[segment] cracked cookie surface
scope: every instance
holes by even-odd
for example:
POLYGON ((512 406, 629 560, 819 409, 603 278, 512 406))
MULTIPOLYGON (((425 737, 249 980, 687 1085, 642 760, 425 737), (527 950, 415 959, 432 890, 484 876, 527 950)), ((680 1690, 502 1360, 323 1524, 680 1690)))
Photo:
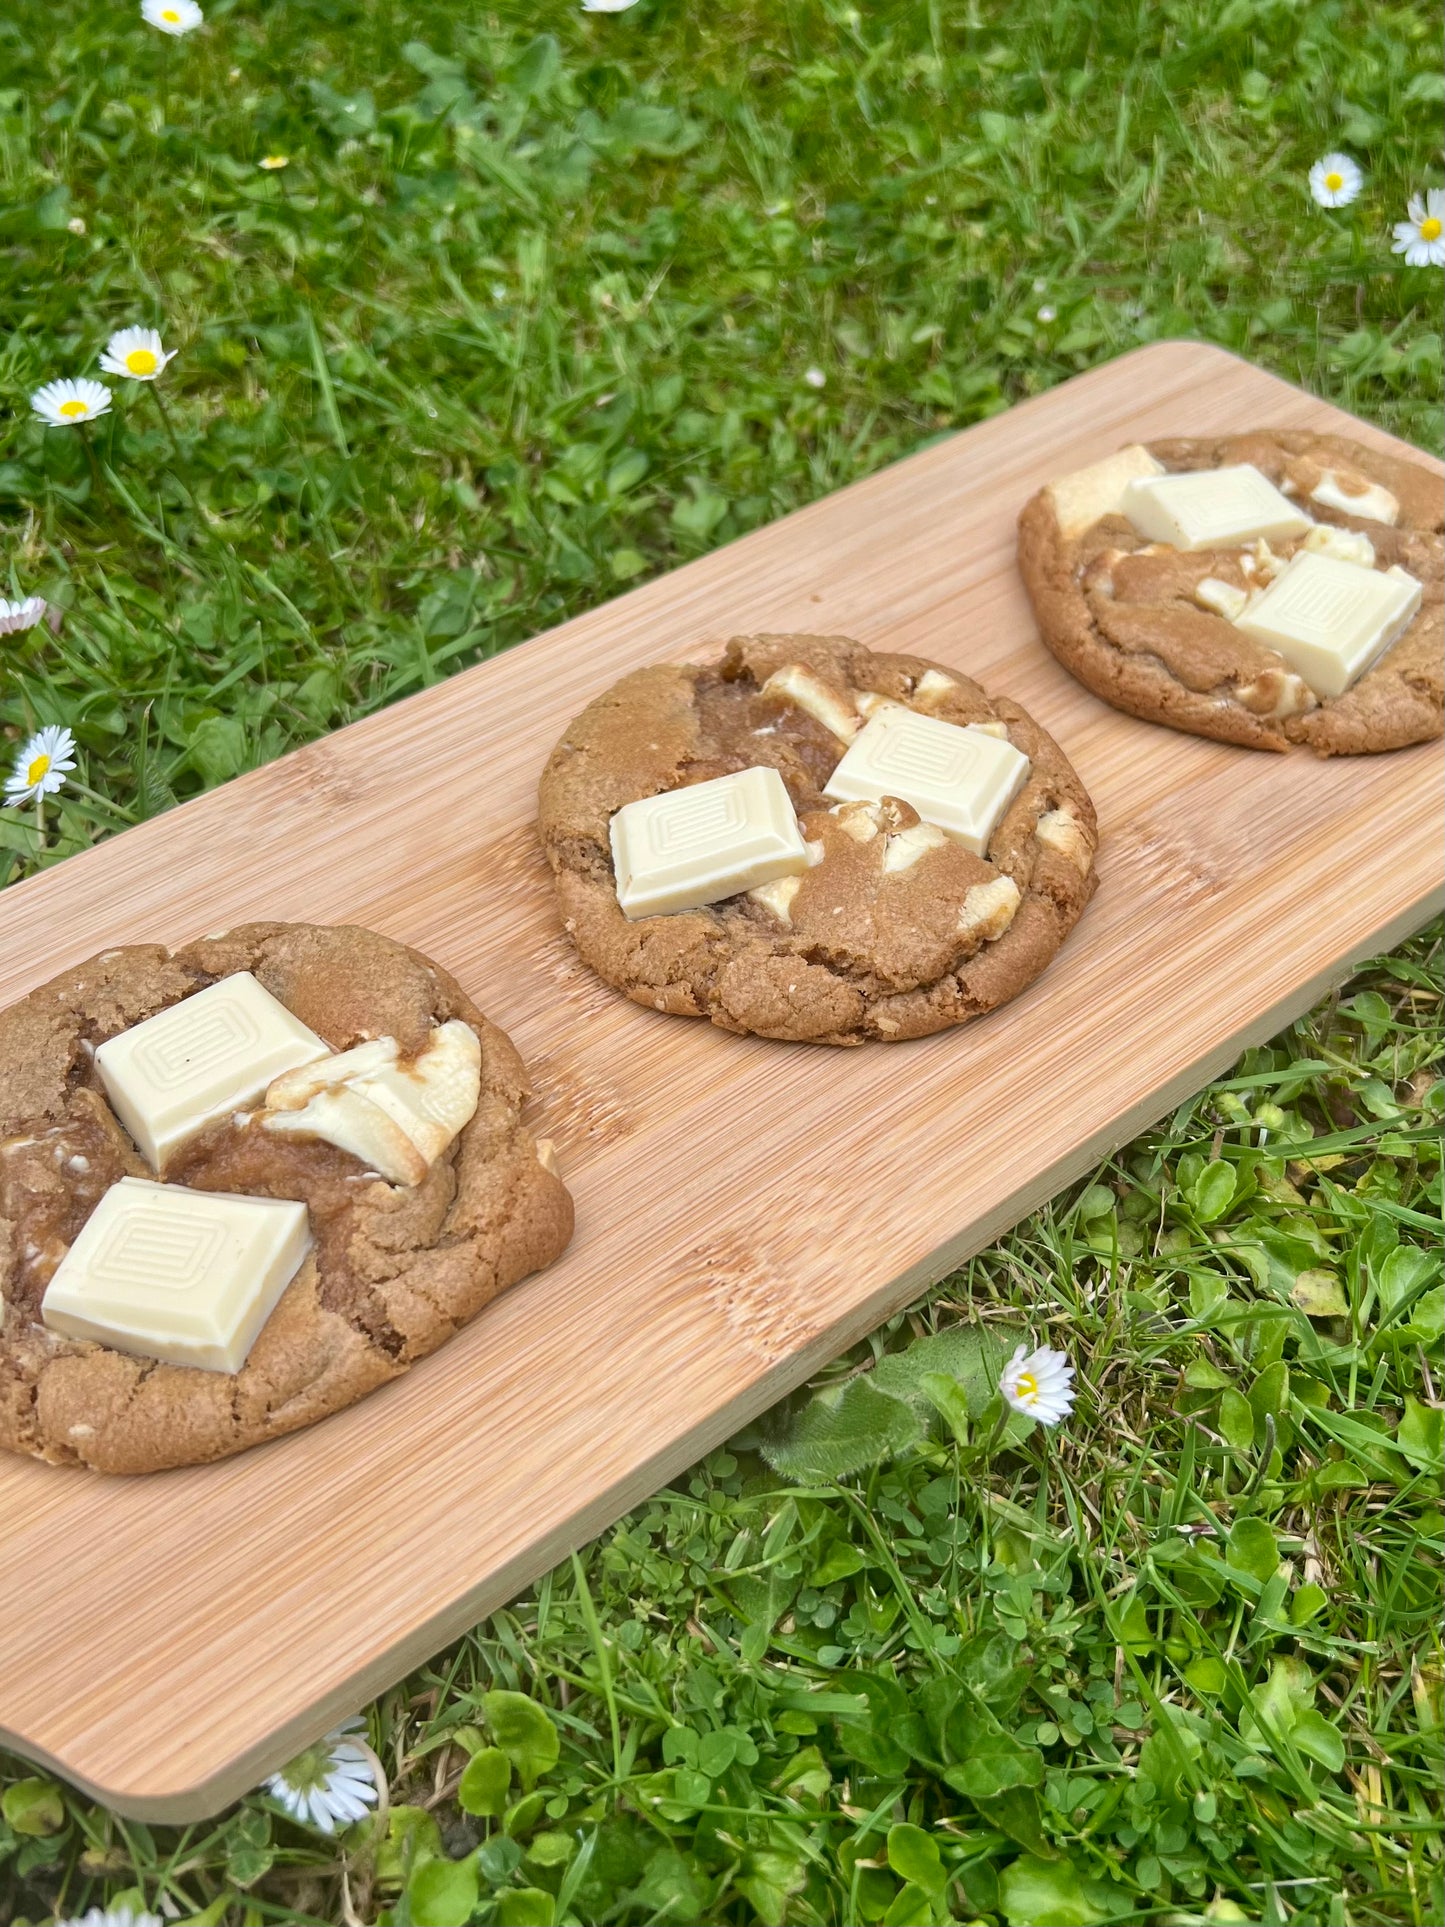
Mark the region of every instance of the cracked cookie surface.
POLYGON ((1315 520, 1316 529, 1287 541, 1184 552, 1147 540, 1122 513, 1110 513, 1079 528, 1048 487, 1031 499, 1019 518, 1019 563, 1046 646, 1082 684, 1124 713, 1217 740, 1279 752, 1299 744, 1325 755, 1386 751, 1441 736, 1445 663, 1444 483, 1425 466, 1341 438, 1304 431, 1263 430, 1224 438, 1159 440, 1144 446, 1171 473, 1250 463, 1315 520), (1422 606, 1402 636, 1342 696, 1317 699, 1277 654, 1239 629, 1220 607, 1263 585, 1302 548, 1329 553, 1337 537, 1319 531, 1339 531, 1356 559, 1381 571, 1399 565, 1423 585, 1422 606), (1382 489, 1396 504, 1394 523, 1360 511, 1383 506, 1382 489), (1363 535, 1369 552, 1350 539, 1363 535))
POLYGON ((218 1459, 314 1422, 360 1398, 442 1344, 499 1292, 555 1259, 572 1235, 572 1202, 521 1121, 527 1078, 518 1052, 445 972, 405 946, 361 928, 254 923, 173 950, 146 944, 108 950, 55 978, 0 1014, 0 1446, 49 1461, 130 1474, 218 1459), (96 1045, 234 972, 247 971, 337 1052, 388 1033, 408 1055, 421 1050, 434 1026, 457 1017, 481 1039, 481 1091, 475 1114, 416 1186, 387 1184, 353 1156, 316 1138, 283 1137, 226 1119, 202 1132, 166 1170, 166 1183, 306 1202, 315 1242, 236 1374, 177 1367, 59 1336, 40 1322, 40 1298, 64 1253, 109 1186, 123 1176, 154 1177, 107 1103, 93 1062, 96 1045))
POLYGON ((657 664, 624 677, 573 721, 550 757, 540 783, 540 833, 554 873, 561 915, 580 955, 603 979, 647 1007, 770 1038, 844 1045, 918 1037, 965 1022, 1010 999, 1040 974, 1072 929, 1095 887, 1096 817, 1083 785, 1057 745, 1016 703, 990 696, 960 673, 911 655, 876 653, 846 638, 766 634, 732 641, 715 666, 657 664), (758 765, 778 769, 815 859, 803 874, 695 911, 627 920, 619 907, 609 841, 610 818, 623 804, 758 765), (982 858, 927 827, 906 804, 833 805, 821 792, 847 745, 825 719, 846 723, 891 700, 955 725, 986 725, 1032 759, 1029 777, 998 823, 982 858))

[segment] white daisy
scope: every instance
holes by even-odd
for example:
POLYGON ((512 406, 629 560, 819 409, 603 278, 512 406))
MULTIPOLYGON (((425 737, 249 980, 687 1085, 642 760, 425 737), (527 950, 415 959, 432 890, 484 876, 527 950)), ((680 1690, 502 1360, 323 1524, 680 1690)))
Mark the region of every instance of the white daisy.
POLYGON ((370 1754, 348 1736, 364 1730, 364 1721, 352 1717, 264 1782, 265 1789, 298 1820, 329 1834, 364 1817, 378 1796, 370 1754))
POLYGON ((1308 178, 1312 197, 1320 206, 1332 208, 1347 205, 1357 197, 1363 184, 1363 173, 1357 163, 1347 155, 1333 151, 1323 157, 1311 168, 1308 178))
POLYGON ((11 773, 5 784, 5 802, 7 806, 19 806, 62 789, 67 774, 73 770, 75 745, 71 732, 66 726, 48 725, 30 737, 17 753, 11 773))
POLYGON ((100 357, 100 367, 108 374, 137 380, 152 381, 163 370, 176 351, 165 352, 159 333, 152 328, 130 327, 113 333, 100 357))
POLYGON ((92 379, 83 378, 78 380, 64 379, 54 380, 44 385, 31 396, 32 411, 50 426, 75 425, 98 417, 110 408, 111 393, 104 385, 92 379))
POLYGON ((281 154, 268 154, 260 159, 257 164, 263 171, 279 171, 289 165, 289 157, 281 154))
POLYGON ((1006 1402, 1016 1410, 1025 1413, 1046 1425, 1056 1424, 1071 1411, 1074 1401, 1072 1385, 1074 1370, 1065 1353, 1048 1347, 1040 1347, 1028 1353, 1021 1343, 1000 1376, 999 1389, 1006 1402))
POLYGON ((162 1918, 147 1911, 137 1914, 128 1906, 117 1909, 93 1907, 80 1917, 71 1917, 55 1923, 55 1927, 167 1927, 162 1918))
POLYGON ((583 11, 598 13, 617 13, 628 10, 637 0, 581 0, 583 11))
POLYGON ((201 25, 204 18, 202 8, 193 0, 141 0, 141 15, 147 23, 172 36, 183 36, 201 25))
POLYGON ((1423 197, 1413 196, 1408 203, 1408 220, 1394 224, 1392 251, 1404 254, 1407 265, 1415 266, 1433 265, 1445 266, 1445 189, 1430 188, 1423 197))
POLYGON ((825 372, 816 367, 811 367, 804 371, 803 380, 810 387, 820 390, 826 385, 827 378, 825 372))
POLYGON ((0 598, 0 636, 12 634, 31 628, 43 619, 47 606, 43 597, 33 596, 17 601, 0 598))

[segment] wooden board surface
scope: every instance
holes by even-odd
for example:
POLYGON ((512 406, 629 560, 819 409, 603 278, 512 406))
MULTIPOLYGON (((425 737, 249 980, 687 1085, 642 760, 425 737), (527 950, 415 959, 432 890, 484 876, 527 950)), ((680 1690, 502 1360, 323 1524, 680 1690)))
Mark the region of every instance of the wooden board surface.
POLYGON ((320 1426, 220 1465, 126 1481, 0 1456, 0 1737, 133 1816, 185 1819, 213 1811, 509 1596, 1274 1029, 1362 958, 1423 922, 1441 870, 1439 746, 1333 763, 1214 746, 1121 717, 1075 686, 1039 645, 1013 563, 1014 515, 1033 488, 1134 438, 1280 424, 1343 428, 1382 445, 1387 438, 1214 348, 1171 343, 1138 351, 10 891, 0 901, 0 1004, 107 943, 182 939, 250 917, 361 922, 417 945, 450 969, 525 1052, 536 1081, 535 1128, 553 1137, 579 1210, 576 1242, 554 1269, 516 1289, 412 1375, 320 1426), (746 1040, 626 1004, 579 967, 559 929, 533 828, 535 783, 546 753, 572 715, 624 670, 758 629, 832 631, 951 663, 1023 702, 1061 740, 1097 801, 1102 833, 1099 893, 1055 967, 1016 1003, 961 1031, 908 1045, 843 1052, 746 1040))

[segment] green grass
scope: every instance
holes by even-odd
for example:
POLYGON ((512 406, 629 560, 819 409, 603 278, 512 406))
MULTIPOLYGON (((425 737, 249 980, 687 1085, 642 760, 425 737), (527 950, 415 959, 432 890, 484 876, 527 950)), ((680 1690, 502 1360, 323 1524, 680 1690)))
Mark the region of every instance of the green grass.
MULTIPOLYGON (((609 19, 554 6, 214 5, 205 32, 177 43, 142 27, 130 7, 11 1, 0 21, 0 593, 44 593, 64 622, 0 642, 0 737, 67 722, 81 743, 80 779, 45 811, 0 816, 0 882, 35 869, 1133 345, 1179 333, 1215 339, 1421 443, 1439 444, 1439 272, 1402 269, 1388 242, 1409 193, 1439 178, 1438 24, 1432 8, 1267 0, 742 6, 717 14, 656 0, 609 19), (31 422, 25 396, 52 375, 90 373, 109 330, 154 321, 181 353, 162 381, 171 424, 132 386, 89 440, 31 422), (1368 169, 1355 206, 1326 215, 1308 201, 1307 166, 1338 145, 1368 169)), ((139 1827, 0 1759, 0 1927, 134 1891, 213 1921, 455 1920, 629 1922, 1191 1921, 1439 1923, 1441 1878, 1439 933, 1412 942, 890 1326, 825 1382, 884 1352, 905 1362, 736 1440, 367 1711, 393 1802, 384 1838, 309 1834, 260 1797, 187 1831, 139 1827), (930 1361, 966 1378, 967 1338, 920 1351, 923 1333, 1009 1329, 1025 1317, 1078 1360, 1080 1410, 1058 1434, 992 1442, 987 1414, 945 1424, 921 1377, 930 1361)))

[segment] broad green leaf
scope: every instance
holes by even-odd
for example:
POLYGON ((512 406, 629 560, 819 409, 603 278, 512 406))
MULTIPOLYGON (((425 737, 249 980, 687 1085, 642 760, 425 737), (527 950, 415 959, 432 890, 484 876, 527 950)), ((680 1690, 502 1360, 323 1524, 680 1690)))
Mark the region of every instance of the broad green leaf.
POLYGON ((221 784, 250 767, 250 743, 245 725, 237 718, 216 716, 201 720, 192 732, 189 748, 190 761, 207 786, 221 784))
POLYGON ((978 1732, 964 1759, 945 1773, 947 1784, 975 1799, 987 1799, 1012 1788, 1042 1786, 1044 1779, 1044 1759, 1038 1748, 1022 1745, 1006 1733, 978 1732))
POLYGON ((519 1838, 528 1834, 541 1818, 545 1809, 547 1796, 540 1790, 526 1795, 507 1810, 503 1817, 504 1832, 509 1836, 519 1838))
POLYGON ((909 1882, 897 1891, 882 1918, 883 1927, 931 1927, 938 1918, 936 1898, 923 1887, 909 1882))
POLYGON ((937 1843, 931 1835, 915 1825, 907 1823, 897 1823, 890 1827, 887 1838, 887 1854, 889 1866, 894 1873, 930 1894, 940 1894, 947 1883, 937 1843))
POLYGON ((1348 1316, 1349 1306, 1341 1281, 1334 1272, 1321 1268, 1313 1268, 1300 1272, 1290 1292, 1290 1302, 1310 1318, 1331 1318, 1348 1316))
POLYGON ((428 1858, 414 1868, 407 1883, 406 1896, 413 1927, 464 1927, 479 1903, 478 1873, 475 1858, 469 1855, 464 1859, 428 1858))
POLYGON ((408 1871, 426 1858, 438 1856, 443 1852, 439 1823, 431 1812, 418 1806, 402 1804, 390 1808, 387 1818, 387 1831, 377 1853, 377 1877, 384 1886, 400 1886, 408 1871))
POLYGON ((1006 1867, 999 1881, 1000 1905, 1009 1927, 1097 1927, 1111 1917, 1087 1895, 1080 1877, 1068 1859, 1044 1860, 1028 1855, 1006 1867))
POLYGON ((906 1349, 882 1357, 871 1375, 876 1387, 927 1411, 928 1395, 923 1382, 928 1375, 941 1374, 959 1384, 975 1417, 996 1391, 1003 1364, 1023 1334, 1012 1329, 998 1335, 979 1326, 960 1325, 914 1340, 906 1349))
POLYGON ((28 1777, 12 1783, 0 1796, 0 1813, 15 1833, 25 1836, 42 1837, 56 1833, 64 1825, 65 1815, 60 1789, 53 1783, 38 1777, 28 1777))
POLYGON ((562 62, 559 43, 553 35, 544 33, 535 37, 523 51, 506 78, 509 89, 525 97, 538 97, 550 91, 561 72, 562 62))
POLYGON ((975 1800, 976 1807, 987 1823, 1005 1834, 1039 1860, 1053 1860, 1057 1852, 1044 1830, 1042 1808, 1038 1792, 1030 1788, 1016 1786, 988 1800, 975 1800))
POLYGON ((1341 1772, 1345 1759, 1345 1747, 1338 1729, 1315 1708, 1306 1708, 1298 1714, 1290 1735, 1293 1742, 1301 1751, 1333 1773, 1341 1772))
POLYGON ((807 1868, 801 1858, 779 1851, 759 1849, 746 1854, 743 1874, 736 1882, 738 1889, 751 1903, 764 1927, 782 1927, 788 1915, 790 1898, 803 1886, 807 1868))
POLYGON ((551 1893, 532 1887, 504 1889, 498 1900, 496 1915, 497 1927, 552 1927, 555 1920, 555 1902, 551 1893))
POLYGON ((1219 1429, 1228 1444, 1236 1451, 1247 1451, 1252 1447, 1254 1440, 1254 1416, 1247 1399, 1235 1387, 1226 1387, 1221 1396, 1219 1416, 1219 1429))
POLYGON ((816 1394, 795 1417, 784 1439, 764 1442, 762 1450, 769 1463, 784 1476, 805 1483, 842 1477, 893 1456, 923 1437, 923 1426, 908 1404, 879 1390, 867 1376, 816 1394))
POLYGON ((841 1579, 849 1577, 865 1568, 868 1562, 863 1552, 858 1548, 844 1541, 839 1541, 832 1546, 811 1575, 810 1582, 815 1588, 820 1590, 841 1579))
POLYGON ((1306 1625, 1328 1602, 1328 1596, 1321 1587, 1313 1582, 1306 1582, 1296 1589, 1290 1604, 1290 1620, 1296 1626, 1306 1625))
POLYGON ((1253 1516, 1236 1520, 1230 1531, 1226 1551, 1226 1562, 1235 1569, 1248 1573, 1262 1583, 1275 1575, 1280 1563, 1278 1547, 1274 1534, 1266 1522, 1253 1516))
POLYGON ((1272 1746, 1276 1735, 1290 1735, 1304 1712, 1313 1710, 1315 1691, 1314 1677, 1307 1663, 1297 1655, 1277 1655, 1271 1659, 1269 1678, 1251 1690, 1248 1703, 1241 1713, 1240 1736, 1253 1745, 1272 1746))
POLYGON ((966 1446, 970 1439, 968 1398, 961 1385, 949 1375, 937 1372, 927 1372, 922 1376, 921 1387, 929 1402, 944 1420, 958 1442, 966 1446))
POLYGON ((1216 1160, 1206 1165, 1190 1188, 1190 1201, 1196 1216, 1201 1223, 1209 1224, 1215 1222, 1227 1212, 1235 1197, 1237 1179, 1234 1165, 1224 1160, 1216 1160))
POLYGON ((560 1741, 556 1726, 547 1710, 525 1695, 511 1691, 495 1690, 482 1695, 481 1706, 495 1743, 512 1762, 524 1787, 530 1789, 538 1778, 556 1763, 560 1750, 560 1741))
POLYGON ((511 1775, 511 1763, 507 1755, 500 1747, 492 1746, 480 1750, 472 1756, 463 1772, 457 1793, 458 1804, 468 1814, 498 1816, 505 1810, 511 1775))
POLYGON ((571 1859, 577 1848, 577 1841, 572 1834, 559 1830, 544 1830, 534 1835, 525 1850, 525 1860, 543 1868, 563 1866, 571 1859))
POLYGON ((1438 1406, 1427 1406, 1408 1393, 1405 1398, 1405 1412, 1396 1431, 1395 1445, 1410 1462, 1425 1471, 1439 1472, 1445 1459, 1445 1410, 1438 1406))

